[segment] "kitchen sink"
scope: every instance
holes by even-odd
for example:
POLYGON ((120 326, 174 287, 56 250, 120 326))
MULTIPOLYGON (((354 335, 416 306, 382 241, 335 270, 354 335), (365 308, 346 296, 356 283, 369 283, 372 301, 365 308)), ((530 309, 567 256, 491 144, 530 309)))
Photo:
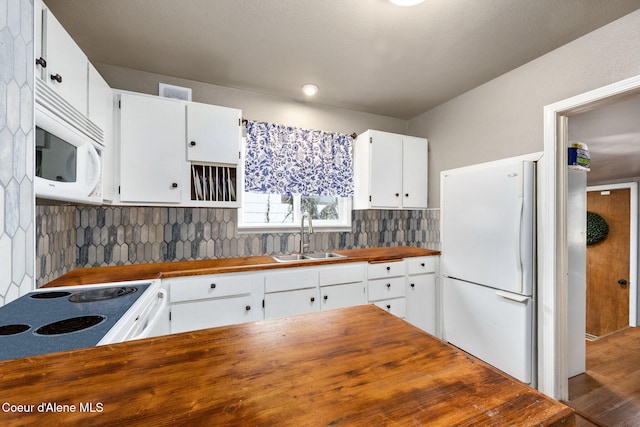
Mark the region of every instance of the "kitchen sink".
POLYGON ((347 256, 331 252, 314 252, 316 253, 312 253, 306 254, 304 255, 310 259, 323 259, 338 258, 342 258, 347 256))
POLYGON ((291 262, 307 260, 316 260, 347 257, 343 255, 331 252, 316 252, 315 253, 301 254, 275 255, 271 257, 278 262, 291 262))

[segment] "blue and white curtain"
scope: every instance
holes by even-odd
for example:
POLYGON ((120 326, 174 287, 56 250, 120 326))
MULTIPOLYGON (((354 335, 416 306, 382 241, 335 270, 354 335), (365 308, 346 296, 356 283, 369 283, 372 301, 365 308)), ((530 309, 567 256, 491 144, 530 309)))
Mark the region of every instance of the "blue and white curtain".
POLYGON ((349 135, 310 130, 262 122, 248 121, 245 156, 245 191, 254 193, 299 194, 305 196, 333 196, 348 197, 353 195, 353 154, 352 139, 349 135))

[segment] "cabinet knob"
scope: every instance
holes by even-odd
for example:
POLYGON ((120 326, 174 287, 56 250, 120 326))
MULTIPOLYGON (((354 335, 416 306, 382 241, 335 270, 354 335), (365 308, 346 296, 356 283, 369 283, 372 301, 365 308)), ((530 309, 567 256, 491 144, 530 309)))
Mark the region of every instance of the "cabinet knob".
POLYGON ((395 193, 395 196, 398 197, 401 195, 399 193, 395 193))
POLYGON ((386 268, 387 271, 390 271, 391 269, 390 265, 389 267, 388 265, 386 268))
POLYGON ((389 311, 391 307, 391 305, 386 305, 386 307, 389 311))
POLYGON ((60 74, 50 75, 51 80, 56 81, 59 83, 62 83, 62 76, 60 74))
POLYGON ((46 68, 47 66, 47 64, 46 60, 42 57, 40 57, 35 60, 36 64, 41 66, 42 68, 46 68))
POLYGON ((421 263, 421 266, 424 267, 425 267, 425 263, 421 263))
POLYGON ((388 282, 386 286, 388 287, 386 288, 389 288, 391 287, 391 284, 389 283, 388 282))
POLYGON ((315 297, 311 297, 310 300, 312 302, 316 301, 315 300, 315 297))
POLYGON ((246 311, 250 311, 251 310, 251 306, 249 305, 248 304, 245 308, 246 311))
POLYGON ((328 301, 328 295, 324 295, 323 299, 326 301, 327 299, 328 301))
POLYGON ((178 183, 175 183, 175 182, 171 184, 171 188, 176 188, 178 187, 178 183))
POLYGON ((409 197, 409 193, 405 193, 405 197, 409 197))
POLYGON ((413 283, 412 283, 409 285, 413 288, 415 288, 415 284, 413 283))
POLYGON ((190 141, 190 146, 196 146, 196 141, 190 141))
POLYGON ((216 284, 215 283, 211 283, 210 286, 211 289, 215 289, 216 288, 216 284))

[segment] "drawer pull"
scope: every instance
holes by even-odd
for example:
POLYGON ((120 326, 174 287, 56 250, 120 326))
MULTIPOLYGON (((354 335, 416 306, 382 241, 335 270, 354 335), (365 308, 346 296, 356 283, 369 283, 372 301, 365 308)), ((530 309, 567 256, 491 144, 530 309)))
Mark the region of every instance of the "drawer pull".
POLYGON ((216 288, 216 284, 215 283, 211 283, 210 286, 211 289, 215 289, 216 288))
POLYGON ((386 305, 387 309, 390 310, 391 306, 392 305, 387 304, 389 305, 386 305))
POLYGON ((413 288, 415 288, 415 284, 413 283, 412 283, 409 285, 413 288))
POLYGON ((56 74, 54 75, 50 75, 51 80, 55 81, 59 83, 62 83, 62 76, 60 74, 56 74))
POLYGON ((425 267, 425 263, 421 263, 421 266, 424 267, 425 267))
POLYGON ((386 288, 389 288, 391 287, 391 284, 389 283, 388 282, 386 286, 388 287, 386 288))
POLYGON ((311 302, 315 302, 315 297, 311 297, 310 300, 311 302))
POLYGON ((251 306, 249 305, 248 304, 245 308, 246 311, 250 311, 251 310, 251 306))
POLYGON ((389 267, 388 265, 386 268, 387 271, 390 271, 391 269, 390 265, 389 267))
POLYGON ((324 295, 324 297, 323 297, 325 301, 328 300, 328 295, 324 295))

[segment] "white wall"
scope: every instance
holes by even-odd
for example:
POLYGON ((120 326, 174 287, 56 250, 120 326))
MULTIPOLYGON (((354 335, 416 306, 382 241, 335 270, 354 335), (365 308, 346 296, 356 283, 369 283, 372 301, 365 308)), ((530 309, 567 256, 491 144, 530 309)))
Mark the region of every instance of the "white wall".
POLYGON ((96 68, 112 88, 158 95, 158 83, 163 83, 192 88, 192 101, 242 109, 244 119, 270 122, 280 124, 349 134, 354 133, 360 134, 368 129, 374 129, 398 133, 407 133, 407 121, 383 116, 315 104, 296 101, 291 99, 243 90, 230 88, 199 82, 134 70, 106 64, 95 64, 96 68))
POLYGON ((630 14, 468 92, 409 121, 409 134, 427 137, 430 143, 429 192, 429 207, 439 207, 439 175, 442 170, 543 150, 543 110, 544 106, 611 83, 640 74, 640 9, 630 14))

